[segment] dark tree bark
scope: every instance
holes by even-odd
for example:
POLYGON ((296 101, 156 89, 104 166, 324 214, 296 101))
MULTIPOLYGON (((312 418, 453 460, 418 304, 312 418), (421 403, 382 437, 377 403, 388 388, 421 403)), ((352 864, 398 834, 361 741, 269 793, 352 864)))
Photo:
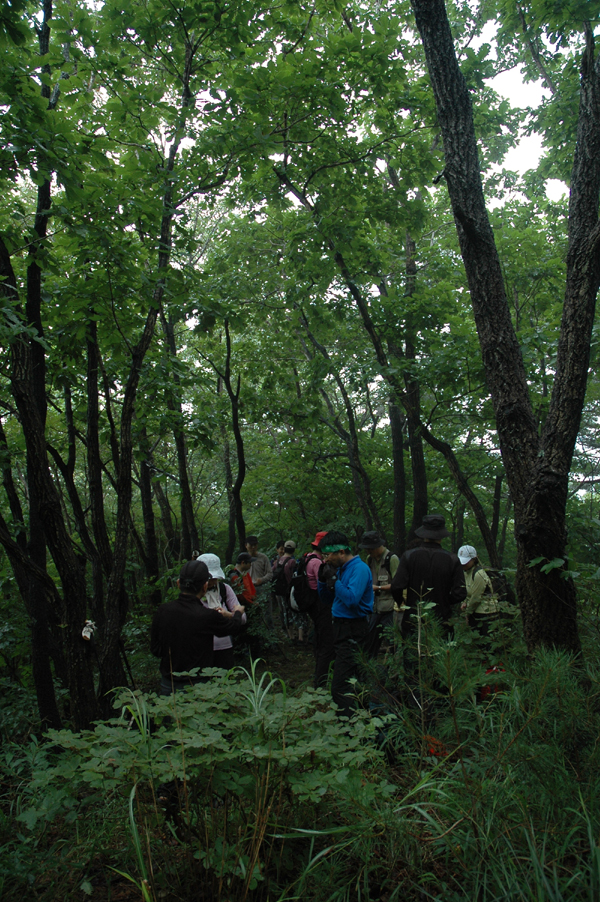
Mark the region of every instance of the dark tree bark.
MULTIPOLYGON (((49 613, 45 582, 39 575, 45 572, 47 543, 62 582, 63 597, 60 612, 56 612, 64 625, 67 676, 71 699, 71 712, 75 726, 88 724, 94 715, 93 684, 90 663, 81 634, 86 609, 86 589, 81 566, 74 553, 62 514, 60 499, 50 471, 45 442, 46 398, 45 355, 42 339, 42 273, 37 260, 46 237, 51 204, 50 180, 46 179, 38 188, 36 210, 32 236, 29 242, 25 310, 21 308, 19 294, 9 255, 4 243, 0 240, 0 274, 5 277, 1 287, 17 314, 33 331, 33 335, 24 330, 11 344, 11 390, 17 406, 26 445, 29 504, 29 532, 28 553, 32 565, 29 583, 28 608, 32 621, 32 644, 34 679, 37 684, 53 682, 49 662, 49 613)), ((48 56, 53 2, 44 0, 42 7, 42 20, 38 31, 40 57, 48 56)), ((59 94, 56 87, 52 93, 49 86, 50 66, 45 62, 42 68, 45 78, 40 91, 50 111, 56 106, 59 94)), ((46 688, 44 705, 47 710, 39 712, 44 722, 58 725, 60 720, 56 706, 46 688)))
POLYGON ((245 451, 241 429, 239 403, 241 384, 241 378, 238 374, 236 387, 234 391, 231 379, 231 340, 228 321, 226 319, 225 324, 226 346, 226 363, 223 381, 231 403, 232 423, 237 456, 237 474, 231 490, 235 514, 235 520, 238 534, 239 548, 244 550, 245 544, 245 524, 242 505, 241 492, 246 473, 245 451))
POLYGON ((143 557, 146 573, 146 578, 154 588, 151 595, 151 603, 158 605, 161 601, 163 595, 157 585, 160 575, 158 556, 158 544, 156 534, 156 527, 153 507, 151 473, 151 459, 145 425, 141 431, 140 442, 142 457, 140 468, 140 494, 144 527, 144 540, 143 557))
POLYGON ((600 226, 597 218, 600 195, 600 59, 595 57, 595 41, 590 25, 585 26, 586 47, 581 60, 581 86, 577 138, 571 181, 566 287, 554 383, 549 410, 541 435, 537 431, 523 363, 505 292, 503 276, 484 200, 470 96, 455 55, 453 40, 443 0, 411 0, 423 43, 444 144, 446 179, 470 291, 483 360, 494 409, 501 450, 515 513, 515 532, 518 550, 517 587, 522 613, 525 638, 530 649, 542 645, 563 647, 578 652, 580 647, 576 616, 576 591, 563 566, 542 572, 544 562, 566 559, 566 506, 569 470, 584 401, 596 298, 600 281, 600 226), (532 559, 542 561, 531 568, 532 559))
MULTIPOLYGON (((404 381, 406 396, 406 405, 413 488, 413 514, 408 539, 409 543, 416 538, 416 531, 422 524, 423 518, 428 512, 428 486, 422 435, 420 428, 421 412, 421 403, 420 384, 408 368, 404 373, 404 381)), ((411 235, 407 230, 405 245, 406 297, 413 297, 415 290, 417 270, 416 259, 416 245, 411 235)), ((415 330, 413 322, 408 322, 405 340, 405 355, 407 360, 416 361, 416 351, 414 337, 415 330)), ((389 342, 390 351, 398 353, 396 346, 389 342)))
MULTIPOLYGON (((233 553, 231 546, 231 529, 232 511, 238 536, 239 547, 242 551, 245 547, 245 525, 241 493, 246 473, 246 463, 243 437, 241 429, 240 407, 241 378, 239 374, 233 388, 231 362, 232 352, 231 335, 227 318, 224 323, 226 346, 225 366, 222 372, 211 359, 205 358, 211 365, 227 394, 231 405, 231 420, 237 456, 237 472, 236 477, 231 486, 230 499, 230 531, 228 547, 226 551, 226 558, 230 560, 233 553)), ((230 480, 234 476, 230 468, 230 480)))
MULTIPOLYGON (((228 540, 225 552, 224 561, 229 562, 233 561, 235 546, 236 525, 235 506, 233 495, 233 476, 231 462, 231 450, 226 426, 222 422, 221 430, 225 483, 228 505, 228 540)), ((221 395, 223 388, 223 380, 219 375, 218 379, 217 392, 221 395)))
POLYGON ((402 554, 406 548, 406 478, 404 462, 404 418, 399 405, 390 401, 388 407, 390 422, 393 459, 394 488, 393 497, 393 540, 391 548, 398 555, 402 554))
POLYGON ((171 565, 176 561, 180 559, 180 540, 173 525, 173 512, 170 506, 167 494, 159 481, 156 477, 153 481, 153 489, 161 514, 161 521, 167 544, 166 549, 166 564, 171 565))
MULTIPOLYGON (((46 446, 44 426, 37 403, 31 403, 35 397, 33 376, 34 368, 31 346, 36 343, 26 331, 13 340, 11 347, 11 390, 16 403, 26 444, 28 463, 28 490, 39 516, 37 522, 43 525, 42 537, 46 539, 61 580, 63 594, 59 614, 65 626, 65 653, 72 719, 76 730, 85 727, 95 718, 96 711, 91 663, 89 657, 89 649, 81 638, 81 632, 86 616, 86 588, 83 569, 74 551, 62 514, 59 496, 50 472, 46 446)), ((0 238, 0 274, 5 277, 1 289, 17 313, 21 313, 16 281, 7 249, 0 238)), ((32 616, 44 636, 38 640, 34 634, 34 641, 44 642, 47 649, 48 617, 45 597, 42 605, 36 595, 32 616)), ((31 581, 41 587, 45 582, 37 575, 45 571, 45 561, 37 563, 38 554, 30 555, 34 576, 31 581)), ((31 530, 28 544, 32 542, 31 530)), ((48 652, 44 649, 44 661, 48 652)))
MULTIPOLYGON (((54 727, 61 722, 53 691, 43 686, 52 680, 49 653, 49 615, 46 595, 40 582, 34 576, 29 579, 27 605, 31 617, 32 635, 32 666, 39 706, 43 698, 44 711, 40 710, 40 716, 44 724, 54 727)), ((41 270, 37 260, 41 244, 46 237, 51 203, 51 183, 48 178, 38 187, 36 211, 33 230, 33 237, 28 250, 29 262, 27 273, 25 314, 27 323, 31 325, 39 338, 44 338, 41 314, 41 270)), ((29 494, 29 533, 28 552, 32 561, 41 569, 46 569, 46 543, 40 497, 31 471, 40 463, 27 451, 27 474, 29 494)), ((43 341, 30 341, 29 353, 31 361, 33 395, 30 402, 36 406, 42 429, 45 428, 47 406, 46 399, 46 365, 43 341)), ((44 0, 42 6, 43 16, 39 34, 39 51, 41 58, 49 52, 50 22, 52 15, 52 0, 44 0)), ((41 95, 50 103, 50 86, 46 83, 41 85, 41 95)), ((46 64, 42 68, 46 78, 50 77, 50 67, 46 64)))
MULTIPOLYGON (((97 338, 97 322, 91 309, 87 341, 87 378, 86 382, 87 404, 87 414, 86 435, 88 482, 91 522, 95 545, 90 555, 92 574, 93 595, 91 605, 93 617, 98 627, 102 630, 104 626, 104 600, 105 582, 112 567, 112 553, 104 513, 104 498, 99 436, 100 423, 99 406, 99 379, 100 357, 97 338)), ((118 454, 114 464, 118 472, 118 454)))
POLYGON ((104 711, 108 715, 110 708, 109 691, 127 682, 121 656, 120 634, 127 612, 125 605, 126 594, 123 590, 130 525, 130 510, 132 494, 132 459, 133 451, 132 426, 142 365, 153 338, 157 317, 163 301, 172 245, 172 223, 175 210, 173 173, 180 144, 184 134, 187 110, 194 98, 189 89, 195 47, 188 41, 185 48, 185 63, 182 79, 181 102, 177 127, 164 168, 163 211, 160 229, 156 284, 151 297, 143 331, 136 346, 132 349, 130 371, 124 391, 120 426, 119 461, 117 483, 117 511, 112 565, 106 593, 106 615, 99 657, 100 678, 98 696, 104 711))
MULTIPOLYGON (((405 407, 407 415, 407 419, 413 490, 413 513, 408 538, 409 543, 416 538, 416 531, 422 524, 423 518, 428 512, 428 485, 421 426, 421 413, 420 386, 418 381, 405 374, 405 407)), ((407 359, 415 359, 415 349, 411 342, 407 339, 407 359)))
POLYGON ((174 322, 161 311, 161 322, 166 341, 168 355, 173 364, 171 376, 174 385, 166 389, 167 406, 173 417, 173 432, 177 455, 180 492, 181 526, 182 530, 181 551, 184 559, 189 560, 193 550, 198 548, 198 533, 195 522, 192 498, 188 473, 184 423, 180 392, 180 381, 176 369, 177 349, 175 339, 174 322))
POLYGON ((499 542, 498 543, 498 556, 500 564, 502 568, 508 523, 511 515, 512 501, 509 496, 507 500, 506 505, 499 542))
POLYGON ((456 511, 456 516, 454 533, 453 550, 455 553, 464 543, 464 525, 465 503, 464 496, 459 495, 457 500, 456 511))
MULTIPOLYGON (((7 548, 8 555, 18 588, 30 618, 32 646, 32 671, 40 720, 45 727, 61 728, 61 720, 56 699, 51 664, 51 649, 52 641, 49 618, 48 585, 40 580, 7 548), (37 584, 32 592, 32 581, 37 584)), ((8 447, 3 427, 0 420, 0 450, 6 455, 7 463, 3 468, 3 483, 9 502, 13 522, 20 525, 16 534, 16 544, 24 557, 27 553, 28 546, 21 503, 13 481, 12 472, 8 459, 8 447)), ((7 525, 2 518, 1 525, 4 532, 9 533, 7 525)), ((44 546, 44 560, 41 570, 45 571, 45 543, 44 546)), ((35 561, 36 567, 41 566, 35 561)))
POLYGON ((492 538, 495 544, 497 544, 500 518, 500 511, 502 496, 503 474, 497 474, 495 477, 494 489, 493 508, 491 531, 492 538))

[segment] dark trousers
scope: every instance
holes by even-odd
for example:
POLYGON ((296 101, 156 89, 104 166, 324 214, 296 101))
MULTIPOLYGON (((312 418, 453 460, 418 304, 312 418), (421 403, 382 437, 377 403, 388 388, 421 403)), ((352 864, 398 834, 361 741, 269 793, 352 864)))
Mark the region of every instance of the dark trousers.
POLYGON ((376 658, 382 643, 384 629, 393 625, 394 619, 394 610, 384 612, 373 612, 369 618, 369 630, 366 642, 366 653, 369 658, 376 658))
POLYGON ((351 679, 359 676, 359 662, 361 653, 364 653, 368 629, 367 617, 357 619, 333 618, 333 628, 335 657, 332 684, 332 698, 339 708, 338 715, 350 717, 357 705, 357 701, 352 695, 353 689, 350 683, 351 679))
POLYGON ((233 647, 229 647, 215 650, 213 650, 213 667, 218 667, 227 670, 231 670, 235 665, 233 647))
POLYGON ((331 606, 317 600, 308 611, 314 627, 314 643, 315 661, 314 688, 322 688, 326 686, 330 667, 335 658, 333 628, 333 624, 331 612, 331 606))

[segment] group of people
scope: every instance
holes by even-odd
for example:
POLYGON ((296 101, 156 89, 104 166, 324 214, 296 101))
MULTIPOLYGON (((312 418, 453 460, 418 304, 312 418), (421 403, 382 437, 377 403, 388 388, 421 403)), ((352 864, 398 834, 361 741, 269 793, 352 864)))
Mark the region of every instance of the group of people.
POLYGON ((465 544, 456 555, 442 548, 441 541, 449 536, 443 516, 429 514, 416 532, 419 540, 400 557, 390 551, 376 532, 365 532, 359 546, 368 553, 366 562, 352 552, 347 536, 339 531, 318 531, 308 551, 297 561, 295 542, 282 542, 273 561, 258 549, 257 536, 247 536, 246 551, 240 552, 228 575, 228 585, 216 554, 202 554, 183 565, 178 582, 180 597, 159 607, 152 623, 151 651, 160 658, 161 691, 166 694, 203 679, 202 669, 213 666, 229 669, 233 666, 232 637, 245 629, 247 607, 257 604, 272 624, 274 603, 279 605, 285 630, 297 629, 300 641, 312 621, 315 661, 314 688, 325 687, 331 670, 331 694, 341 716, 350 716, 357 705, 352 681, 358 676, 361 657, 377 657, 387 626, 396 625, 405 643, 410 643, 423 603, 431 603, 431 610, 447 638, 453 630, 449 619, 459 604, 473 627, 485 636, 492 620, 498 615, 498 601, 488 574, 480 565, 475 547, 465 544))

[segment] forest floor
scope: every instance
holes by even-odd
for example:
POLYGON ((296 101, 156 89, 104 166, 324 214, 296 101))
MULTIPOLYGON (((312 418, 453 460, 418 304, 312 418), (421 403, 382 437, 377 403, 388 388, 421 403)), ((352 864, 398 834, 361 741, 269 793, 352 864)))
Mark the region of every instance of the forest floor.
MULTIPOLYGON (((314 667, 314 653, 312 641, 303 643, 293 642, 279 632, 280 643, 263 651, 257 668, 259 673, 269 671, 276 677, 282 679, 291 690, 299 690, 306 686, 312 687, 314 667)), ((140 902, 140 890, 136 885, 126 878, 112 871, 105 855, 98 855, 89 867, 86 891, 82 898, 89 902, 140 902)), ((249 658, 241 654, 236 659, 236 664, 248 669, 250 665, 249 658)), ((173 844, 173 856, 180 855, 181 851, 171 837, 165 836, 165 842, 173 844)), ((154 691, 154 684, 142 687, 148 691, 154 691)), ((72 876, 74 885, 78 878, 75 871, 72 876)), ((76 892, 75 885, 70 888, 70 892, 76 892)), ((151 674, 147 672, 145 683, 151 674)), ((39 886, 40 890, 47 888, 39 886)))
POLYGON ((312 643, 295 644, 288 640, 282 640, 281 644, 264 654, 260 669, 270 671, 274 676, 282 679, 291 689, 296 690, 306 686, 312 686, 315 661, 312 643))

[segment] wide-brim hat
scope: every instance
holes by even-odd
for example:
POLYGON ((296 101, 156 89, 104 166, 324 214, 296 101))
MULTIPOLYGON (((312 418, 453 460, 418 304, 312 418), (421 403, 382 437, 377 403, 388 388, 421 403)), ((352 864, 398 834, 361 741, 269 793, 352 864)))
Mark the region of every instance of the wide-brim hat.
POLYGON ((359 547, 368 550, 378 548, 385 544, 378 532, 374 531, 368 531, 363 534, 359 547))
POLYGON ((199 556, 197 559, 204 562, 208 568, 211 579, 224 579, 225 575, 221 567, 220 560, 216 554, 206 553, 199 556))
POLYGON ((427 515, 423 517, 422 526, 415 530, 415 534, 421 538, 430 539, 438 541, 451 535, 445 527, 445 518, 440 515, 427 515))

